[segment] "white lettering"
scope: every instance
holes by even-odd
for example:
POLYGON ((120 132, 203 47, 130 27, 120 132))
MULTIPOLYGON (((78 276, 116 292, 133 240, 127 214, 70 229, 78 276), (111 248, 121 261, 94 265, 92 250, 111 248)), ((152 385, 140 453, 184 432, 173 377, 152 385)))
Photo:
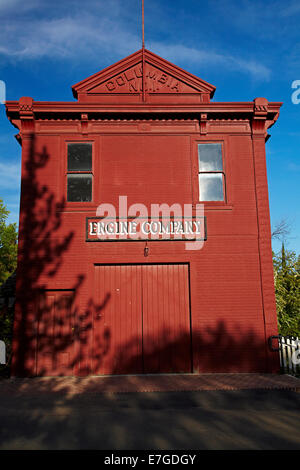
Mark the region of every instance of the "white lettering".
POLYGON ((197 234, 201 234, 201 221, 195 221, 193 222, 196 229, 195 233, 197 234))
POLYGON ((142 223, 141 229, 143 233, 147 235, 149 234, 151 230, 150 231, 150 226, 149 222, 146 222, 142 223), (146 232, 146 227, 147 225, 149 230, 147 231, 146 232))

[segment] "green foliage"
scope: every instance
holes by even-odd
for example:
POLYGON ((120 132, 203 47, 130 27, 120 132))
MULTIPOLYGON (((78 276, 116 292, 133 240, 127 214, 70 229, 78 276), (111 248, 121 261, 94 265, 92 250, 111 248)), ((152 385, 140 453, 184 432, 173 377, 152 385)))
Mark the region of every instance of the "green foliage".
MULTIPOLYGON (((17 235, 16 224, 6 224, 6 220, 9 214, 9 212, 4 205, 2 199, 0 199, 0 286, 15 272, 17 263, 17 235)), ((4 341, 6 345, 7 358, 9 359, 11 355, 11 346, 13 322, 14 307, 6 304, 0 306, 0 339, 4 341)), ((7 376, 9 373, 9 365, 0 365, 0 376, 7 376)), ((14 276, 12 276, 11 281, 14 276)))
POLYGON ((6 220, 8 216, 9 212, 4 205, 2 199, 0 199, 0 285, 15 271, 17 263, 17 233, 16 224, 10 224, 6 225, 6 220))
POLYGON ((292 251, 286 251, 283 243, 280 254, 273 254, 274 275, 276 299, 276 303, 278 319, 279 333, 283 335, 290 335, 300 337, 300 256, 298 256, 292 251))

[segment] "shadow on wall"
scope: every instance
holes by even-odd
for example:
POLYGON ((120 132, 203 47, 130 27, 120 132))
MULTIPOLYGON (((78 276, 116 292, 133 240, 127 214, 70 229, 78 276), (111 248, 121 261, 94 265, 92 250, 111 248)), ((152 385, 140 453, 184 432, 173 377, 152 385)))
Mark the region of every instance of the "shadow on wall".
POLYGON ((36 152, 35 135, 31 134, 22 145, 28 146, 23 152, 25 159, 21 185, 21 199, 18 250, 18 261, 16 287, 16 300, 14 320, 14 336, 11 372, 13 376, 20 376, 45 375, 49 367, 55 367, 54 363, 57 359, 53 354, 53 350, 60 352, 64 362, 64 370, 69 370, 79 362, 79 349, 76 356, 71 358, 73 363, 65 363, 69 355, 63 354, 73 340, 81 335, 81 347, 87 338, 87 333, 92 327, 92 312, 98 312, 103 306, 94 304, 93 298, 88 301, 85 309, 79 313, 77 305, 78 292, 85 282, 85 274, 78 275, 77 279, 67 292, 61 291, 60 295, 46 289, 45 279, 54 279, 62 265, 63 261, 69 250, 75 233, 70 231, 62 237, 60 233, 63 211, 66 202, 64 197, 58 200, 56 195, 45 185, 40 184, 38 173, 46 167, 51 157, 45 146, 41 152, 36 152), (79 331, 74 322, 74 317, 84 325, 84 332, 79 331), (37 348, 41 354, 42 364, 37 364, 36 359, 37 348), (63 319, 62 310, 66 311, 63 319))
POLYGON ((142 338, 128 335, 127 341, 117 344, 109 325, 104 324, 103 316, 99 312, 104 312, 111 300, 111 293, 107 292, 105 298, 98 303, 91 297, 87 302, 85 308, 78 308, 79 293, 85 282, 86 274, 78 275, 76 281, 66 290, 47 290, 45 279, 54 279, 70 249, 75 232, 70 231, 62 237, 60 233, 65 202, 64 198, 58 201, 56 195, 46 186, 40 184, 38 172, 46 167, 51 157, 45 148, 40 152, 35 151, 35 138, 32 134, 21 187, 22 191, 15 317, 12 371, 12 376, 53 375, 51 376, 68 375, 173 372, 266 372, 266 346, 253 330, 227 330, 225 319, 213 327, 206 328, 199 334, 193 337, 193 345, 189 334, 175 334, 162 326, 160 333, 150 334, 142 338))
MULTIPOLYGON (((155 334, 144 338, 143 343, 148 345, 143 352, 143 373, 170 373, 192 372, 196 373, 247 372, 266 372, 266 357, 264 341, 259 339, 254 331, 250 330, 244 331, 237 326, 233 334, 227 330, 225 321, 219 321, 215 328, 203 328, 203 335, 198 335, 193 345, 189 335, 179 334, 175 337, 170 330, 164 329, 160 334, 160 342, 155 334)), ((137 361, 136 357, 130 354, 134 345, 140 338, 134 338, 127 343, 122 344, 120 348, 122 356, 123 368, 126 374, 132 372, 137 361)), ((120 367, 115 367, 111 373, 120 373, 120 367)))

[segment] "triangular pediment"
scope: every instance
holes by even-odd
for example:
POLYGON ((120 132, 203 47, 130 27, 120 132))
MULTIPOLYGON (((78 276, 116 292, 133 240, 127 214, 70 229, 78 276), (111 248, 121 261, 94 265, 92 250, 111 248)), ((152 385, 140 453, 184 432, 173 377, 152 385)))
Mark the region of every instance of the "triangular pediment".
POLYGON ((135 53, 78 83, 72 87, 74 96, 80 101, 87 102, 105 103, 116 101, 120 103, 139 101, 143 94, 146 101, 161 102, 183 101, 185 98, 190 102, 209 102, 215 90, 214 86, 189 73, 151 52, 147 50, 144 51, 140 50, 135 53))

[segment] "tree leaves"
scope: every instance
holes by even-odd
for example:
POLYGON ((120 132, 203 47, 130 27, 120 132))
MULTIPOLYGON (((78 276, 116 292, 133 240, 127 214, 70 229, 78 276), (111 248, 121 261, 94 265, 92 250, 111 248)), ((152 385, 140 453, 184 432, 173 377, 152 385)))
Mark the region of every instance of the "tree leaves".
POLYGON ((300 256, 297 256, 295 252, 286 250, 283 243, 280 254, 273 254, 274 277, 276 298, 276 303, 278 319, 279 332, 283 335, 300 336, 300 256))
POLYGON ((0 285, 15 271, 17 263, 17 231, 16 224, 10 224, 6 225, 6 220, 9 214, 9 212, 4 205, 2 199, 0 199, 0 285))

